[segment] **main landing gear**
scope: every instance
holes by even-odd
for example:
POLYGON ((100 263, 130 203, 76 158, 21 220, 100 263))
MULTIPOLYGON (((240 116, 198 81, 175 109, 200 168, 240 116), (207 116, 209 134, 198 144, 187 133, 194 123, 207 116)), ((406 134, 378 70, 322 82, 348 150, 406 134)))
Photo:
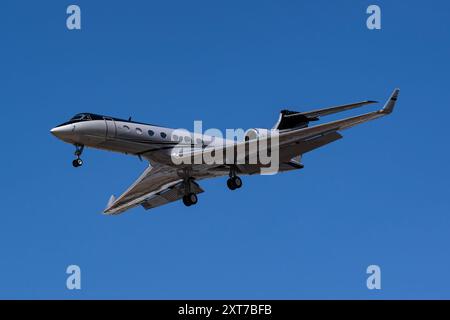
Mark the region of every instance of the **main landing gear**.
POLYGON ((187 195, 183 196, 183 202, 185 206, 190 206, 196 204, 198 202, 198 198, 196 194, 194 193, 188 193, 187 195))
POLYGON ((228 180, 227 181, 227 185, 230 190, 233 190, 238 189, 242 187, 242 181, 240 177, 236 175, 236 171, 234 167, 233 167, 231 168, 230 169, 230 176, 228 180))
POLYGON ((196 194, 197 193, 192 192, 192 178, 189 177, 187 172, 185 172, 184 185, 184 194, 185 194, 182 199, 185 206, 190 207, 188 206, 194 205, 198 202, 198 198, 196 194))
POLYGON ((79 167, 82 166, 83 162, 81 158, 80 157, 83 151, 84 147, 84 145, 75 145, 76 149, 75 153, 74 153, 77 158, 73 160, 72 164, 74 168, 75 167, 79 167))

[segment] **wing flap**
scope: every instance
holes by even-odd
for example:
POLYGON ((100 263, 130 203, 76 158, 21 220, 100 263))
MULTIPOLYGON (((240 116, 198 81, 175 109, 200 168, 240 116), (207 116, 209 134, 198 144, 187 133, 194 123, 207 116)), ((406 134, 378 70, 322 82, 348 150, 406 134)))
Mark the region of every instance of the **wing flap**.
POLYGON ((296 156, 301 155, 321 147, 338 140, 342 138, 342 135, 335 131, 328 133, 322 135, 316 136, 316 138, 305 141, 298 141, 286 146, 282 149, 280 149, 280 161, 287 161, 296 156))
MULTIPOLYGON (((147 210, 172 202, 176 201, 180 199, 184 196, 184 182, 180 182, 175 185, 168 188, 150 197, 141 204, 147 210)), ((198 194, 205 191, 196 183, 192 181, 191 184, 191 192, 198 194)))
POLYGON ((111 202, 112 198, 104 212, 106 214, 118 214, 140 204, 153 195, 166 189, 182 181, 175 169, 171 167, 162 165, 157 165, 153 166, 149 166, 133 184, 119 197, 115 200, 111 202))

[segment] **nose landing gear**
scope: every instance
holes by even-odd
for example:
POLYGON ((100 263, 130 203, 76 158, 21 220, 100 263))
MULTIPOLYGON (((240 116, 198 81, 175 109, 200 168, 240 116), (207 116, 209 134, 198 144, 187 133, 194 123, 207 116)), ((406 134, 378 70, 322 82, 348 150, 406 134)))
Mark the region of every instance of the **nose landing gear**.
POLYGON ((75 145, 76 151, 75 149, 75 153, 74 153, 77 158, 72 161, 73 168, 74 167, 78 167, 82 166, 83 162, 81 158, 80 157, 84 149, 84 145, 75 145))
POLYGON ((74 160, 73 161, 72 163, 73 167, 77 167, 82 166, 83 162, 82 159, 79 158, 74 160))

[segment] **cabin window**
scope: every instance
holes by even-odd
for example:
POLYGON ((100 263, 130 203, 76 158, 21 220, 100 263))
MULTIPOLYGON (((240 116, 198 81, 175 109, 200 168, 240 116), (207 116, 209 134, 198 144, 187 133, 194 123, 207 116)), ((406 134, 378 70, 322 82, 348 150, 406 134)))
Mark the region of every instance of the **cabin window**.
POLYGON ((178 136, 177 135, 173 135, 172 138, 174 141, 178 141, 178 136))
POLYGON ((148 130, 148 135, 150 136, 154 136, 154 131, 152 130, 148 130))
POLYGON ((140 128, 136 128, 136 133, 140 135, 142 135, 142 130, 140 128))
POLYGON ((205 136, 204 135, 203 140, 204 145, 208 145, 213 141, 212 137, 205 136))
POLYGON ((186 143, 190 143, 191 142, 191 138, 189 136, 185 136, 184 139, 186 143))
POLYGON ((130 129, 130 127, 126 125, 124 125, 123 128, 127 131, 131 130, 130 129))
POLYGON ((161 132, 160 135, 162 138, 166 138, 166 136, 167 136, 165 132, 161 132))

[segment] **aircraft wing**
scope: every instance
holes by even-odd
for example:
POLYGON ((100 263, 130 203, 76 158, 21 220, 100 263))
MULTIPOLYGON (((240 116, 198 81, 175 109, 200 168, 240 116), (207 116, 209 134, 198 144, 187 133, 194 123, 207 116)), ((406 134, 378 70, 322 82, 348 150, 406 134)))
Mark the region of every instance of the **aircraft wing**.
MULTIPOLYGON (((313 141, 319 141, 316 139, 325 139, 327 143, 341 138, 335 134, 328 135, 363 123, 372 120, 385 116, 392 113, 399 94, 399 89, 395 89, 383 108, 377 111, 372 112, 315 126, 285 131, 279 133, 279 140, 278 144, 280 149, 285 146, 287 147, 293 144, 303 145, 313 141)), ((211 153, 222 152, 226 155, 230 155, 237 154, 237 162, 249 157, 250 153, 243 153, 238 151, 245 150, 250 141, 246 141, 222 146, 217 146, 193 152, 179 157, 180 161, 188 162, 193 158, 206 153, 213 154, 211 153)), ((304 150, 305 153, 316 148, 314 145, 304 150)), ((260 147, 254 152, 263 151, 264 147, 260 147)), ((270 148, 271 143, 265 143, 266 147, 270 148)), ((268 140, 268 138, 262 138, 259 140, 268 140)))
POLYGON ((376 103, 376 101, 372 101, 368 100, 355 103, 331 107, 319 109, 314 110, 305 112, 301 112, 286 110, 281 110, 279 118, 273 129, 277 129, 281 131, 286 130, 292 130, 301 128, 308 127, 309 122, 314 121, 318 121, 320 117, 329 115, 358 108, 366 105, 376 103))
POLYGON ((299 114, 303 115, 309 118, 318 117, 329 115, 340 112, 346 111, 364 106, 369 104, 373 104, 378 102, 377 101, 373 101, 369 100, 370 101, 364 101, 351 104, 337 106, 320 109, 304 112, 299 112, 299 114))
MULTIPOLYGON (((149 166, 141 175, 121 196, 116 199, 112 195, 104 212, 104 214, 113 215, 119 214, 135 206, 141 205, 147 210, 182 198, 184 191, 183 179, 179 177, 177 170, 172 167, 158 164, 154 166, 149 166)), ((200 193, 204 191, 194 182, 191 187, 195 193, 200 193)))
POLYGON ((393 110, 399 94, 399 89, 395 89, 383 108, 377 111, 371 112, 361 115, 348 118, 310 127, 291 131, 280 134, 279 140, 281 145, 300 140, 306 141, 321 136, 323 136, 329 133, 343 130, 371 120, 373 120, 390 114, 393 110))

